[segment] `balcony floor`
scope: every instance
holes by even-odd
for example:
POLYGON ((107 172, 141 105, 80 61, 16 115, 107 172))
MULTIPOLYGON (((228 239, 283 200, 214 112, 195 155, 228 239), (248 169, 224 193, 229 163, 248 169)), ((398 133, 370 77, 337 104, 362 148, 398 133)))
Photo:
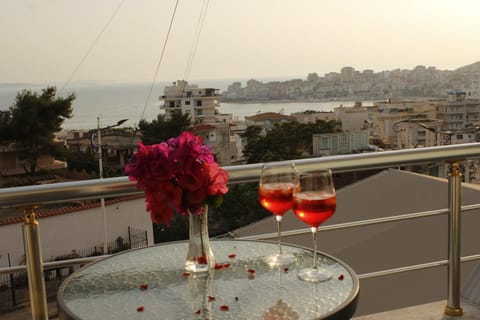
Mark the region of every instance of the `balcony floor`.
POLYGON ((394 310, 373 314, 356 317, 352 320, 383 320, 387 319, 392 320, 403 320, 407 319, 412 320, 476 320, 480 319, 480 307, 470 304, 465 301, 460 302, 463 310, 463 315, 457 317, 444 315, 444 309, 446 305, 446 301, 439 301, 436 302, 420 305, 394 310))

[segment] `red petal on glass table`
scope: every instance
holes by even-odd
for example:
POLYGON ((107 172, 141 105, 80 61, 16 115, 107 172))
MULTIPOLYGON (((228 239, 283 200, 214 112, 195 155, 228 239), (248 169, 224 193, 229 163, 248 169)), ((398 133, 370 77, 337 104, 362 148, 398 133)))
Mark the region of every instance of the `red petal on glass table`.
POLYGON ((142 284, 139 286, 140 290, 142 290, 143 291, 148 289, 148 284, 142 284))
POLYGON ((215 265, 215 269, 218 269, 216 270, 221 269, 228 268, 230 267, 230 263, 216 263, 215 265))
POLYGON ((137 312, 143 312, 144 311, 144 307, 142 306, 137 308, 137 312))
POLYGON ((339 274, 338 280, 344 280, 344 276, 342 273, 340 276, 339 274))
POLYGON ((229 306, 225 305, 221 305, 223 306, 220 306, 220 310, 223 311, 228 311, 229 310, 229 306))
POLYGON ((201 310, 199 309, 194 313, 198 315, 201 314, 201 310))
POLYGON ((186 277, 190 276, 190 273, 189 272, 185 272, 184 271, 183 276, 186 277))
POLYGON ((211 302, 216 300, 214 296, 208 296, 208 302, 211 302))
POLYGON ((285 269, 284 267, 284 271, 286 274, 289 270, 289 269, 287 266, 285 269))
POLYGON ((255 270, 253 269, 248 269, 247 271, 252 274, 256 273, 255 272, 255 270))
POLYGON ((232 259, 236 257, 236 254, 232 254, 228 255, 228 257, 232 259))

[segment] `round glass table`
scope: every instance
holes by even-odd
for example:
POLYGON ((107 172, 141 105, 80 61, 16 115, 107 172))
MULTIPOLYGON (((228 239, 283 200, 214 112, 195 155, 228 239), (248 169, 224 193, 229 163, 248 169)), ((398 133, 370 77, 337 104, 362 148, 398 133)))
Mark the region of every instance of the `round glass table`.
POLYGON ((318 253, 318 265, 330 271, 333 275, 332 279, 316 284, 303 281, 297 277, 298 270, 312 265, 312 250, 284 244, 282 250, 294 254, 297 262, 287 267, 272 269, 263 261, 264 257, 276 251, 278 246, 271 242, 235 240, 212 240, 211 244, 217 263, 216 269, 209 273, 199 274, 189 274, 184 271, 183 266, 187 251, 188 242, 175 242, 126 251, 89 264, 65 280, 58 292, 57 300, 59 319, 217 319, 247 320, 260 319, 350 319, 355 312, 359 291, 359 283, 357 277, 350 267, 333 257, 322 253, 318 253))

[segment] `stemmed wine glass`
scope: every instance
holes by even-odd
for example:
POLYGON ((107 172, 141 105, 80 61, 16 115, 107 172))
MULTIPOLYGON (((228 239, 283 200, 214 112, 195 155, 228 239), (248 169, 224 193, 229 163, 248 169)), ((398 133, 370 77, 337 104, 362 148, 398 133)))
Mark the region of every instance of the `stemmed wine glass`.
POLYGON ((270 255, 265 258, 265 262, 271 267, 285 266, 297 261, 293 255, 282 252, 281 241, 281 224, 283 216, 288 210, 292 209, 293 203, 293 195, 294 189, 298 186, 297 181, 297 173, 293 162, 288 164, 272 163, 263 165, 259 185, 259 201, 261 205, 275 216, 277 222, 278 236, 278 248, 277 253, 270 255))
POLYGON ((332 216, 336 209, 336 195, 331 170, 327 169, 308 172, 303 172, 298 175, 299 184, 299 188, 294 190, 294 198, 293 209, 296 217, 310 226, 313 237, 313 267, 304 269, 299 271, 298 277, 303 280, 313 282, 319 282, 329 280, 332 276, 328 271, 317 267, 317 236, 318 226, 332 216))

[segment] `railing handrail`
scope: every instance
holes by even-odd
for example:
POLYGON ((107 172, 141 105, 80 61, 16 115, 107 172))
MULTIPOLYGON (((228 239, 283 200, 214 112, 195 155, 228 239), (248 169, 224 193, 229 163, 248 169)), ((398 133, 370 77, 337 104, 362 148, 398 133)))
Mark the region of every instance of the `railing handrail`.
MULTIPOLYGON (((97 256, 77 258, 57 261, 53 261, 43 262, 43 269, 46 271, 51 269, 68 267, 73 265, 80 264, 85 264, 90 263, 110 256, 112 255, 100 255, 102 256, 97 256)), ((23 272, 27 270, 27 265, 19 265, 17 266, 0 268, 0 275, 5 274, 16 272, 23 272)))
MULTIPOLYGON (((456 161, 480 157, 480 143, 468 143, 444 146, 389 151, 370 153, 333 156, 294 160, 297 168, 303 170, 329 168, 336 172, 350 172, 404 166, 450 161, 456 161)), ((17 187, 0 189, 0 207, 18 207, 39 204, 58 203, 66 201, 105 198, 138 194, 142 193, 135 188, 135 184, 126 177, 118 177, 114 178, 97 179, 32 186, 17 187)), ((230 175, 229 184, 257 181, 260 175, 262 163, 223 167, 230 175)))

